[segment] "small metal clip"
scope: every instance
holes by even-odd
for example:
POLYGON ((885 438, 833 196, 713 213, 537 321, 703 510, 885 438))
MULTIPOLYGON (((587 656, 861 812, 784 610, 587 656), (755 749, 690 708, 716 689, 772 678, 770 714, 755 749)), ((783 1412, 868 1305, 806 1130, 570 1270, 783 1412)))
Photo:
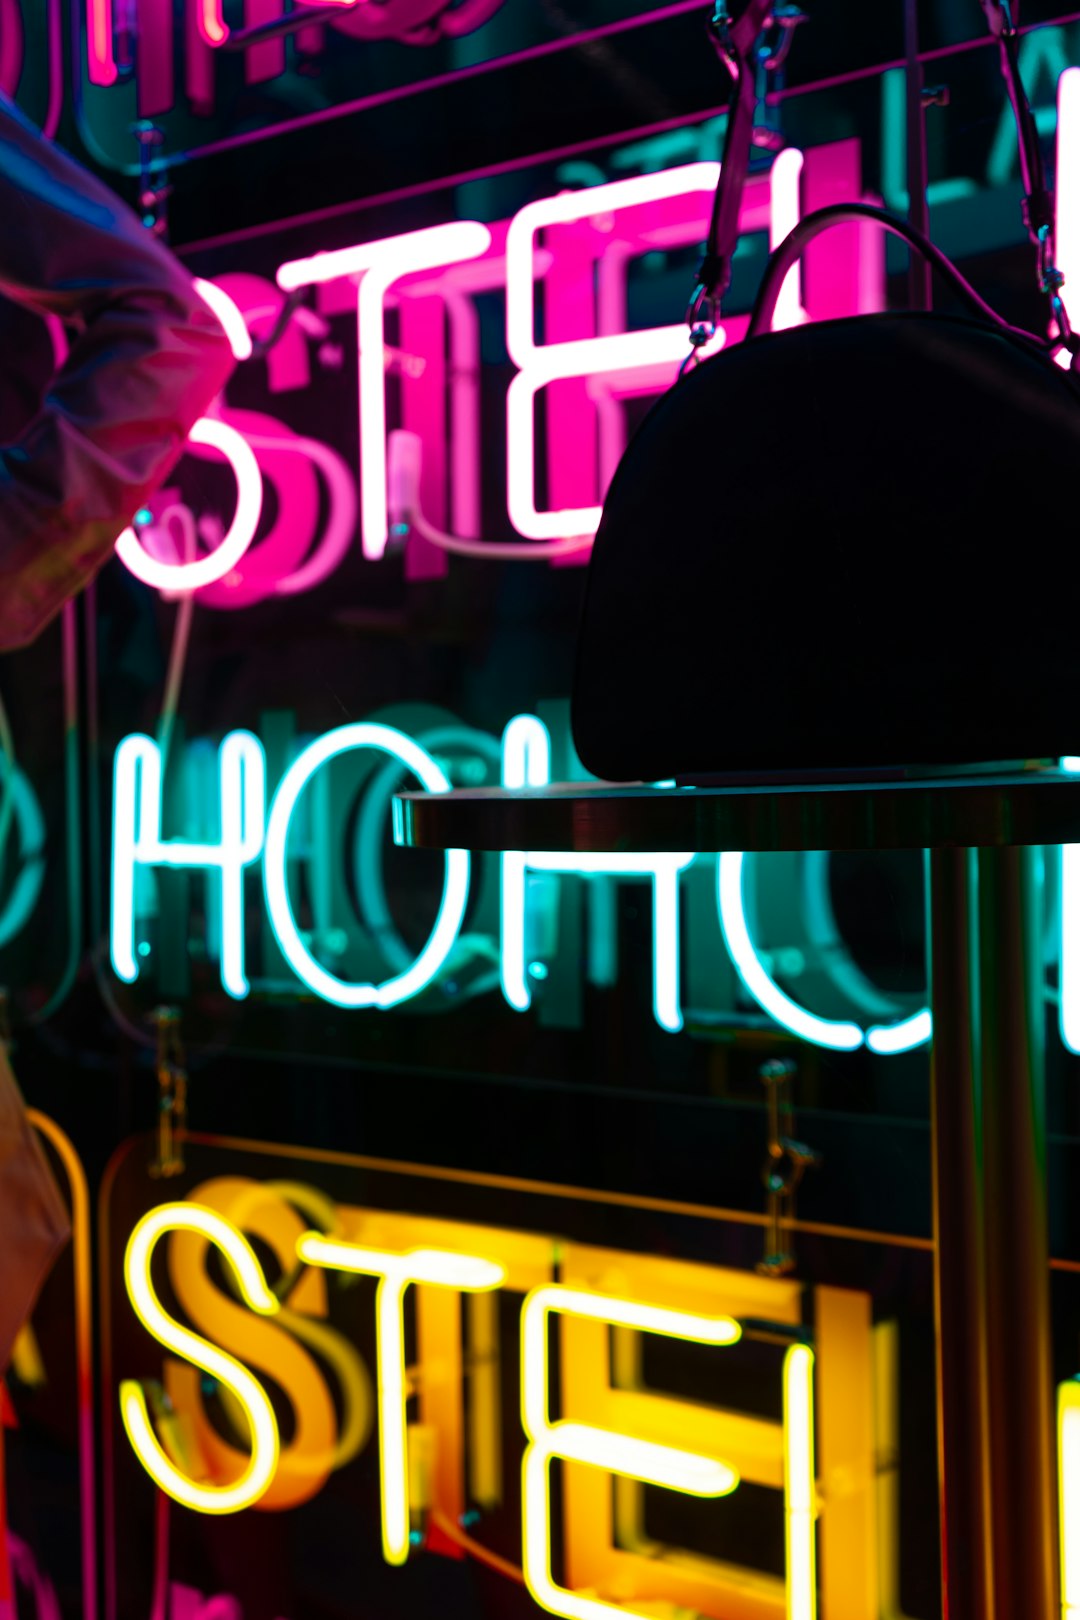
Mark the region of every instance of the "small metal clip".
POLYGON ((156 1074, 158 1085, 158 1136, 157 1155, 150 1167, 150 1175, 160 1178, 169 1178, 182 1173, 185 1167, 182 1150, 182 1139, 186 1129, 187 1075, 180 1035, 180 1015, 176 1007, 157 1008, 152 1016, 157 1030, 156 1074))
POLYGON ((680 366, 680 377, 699 362, 701 349, 713 340, 717 329, 718 301, 708 290, 704 283, 700 282, 696 287, 687 308, 686 319, 689 330, 690 350, 680 366))
POLYGON ((795 1268, 795 1253, 785 1245, 785 1228, 793 1220, 796 1191, 807 1168, 821 1164, 820 1154, 786 1133, 794 1124, 794 1113, 788 1088, 796 1072, 796 1065, 789 1060, 769 1060, 760 1067, 759 1075, 767 1090, 767 1155, 761 1176, 766 1193, 766 1219, 764 1255, 756 1270, 761 1274, 776 1277, 790 1274, 795 1268))
POLYGON ((139 162, 140 168, 138 204, 143 224, 155 235, 165 239, 168 235, 167 203, 173 189, 163 174, 163 162, 164 133, 161 128, 148 120, 141 120, 133 126, 132 132, 139 146, 139 162))

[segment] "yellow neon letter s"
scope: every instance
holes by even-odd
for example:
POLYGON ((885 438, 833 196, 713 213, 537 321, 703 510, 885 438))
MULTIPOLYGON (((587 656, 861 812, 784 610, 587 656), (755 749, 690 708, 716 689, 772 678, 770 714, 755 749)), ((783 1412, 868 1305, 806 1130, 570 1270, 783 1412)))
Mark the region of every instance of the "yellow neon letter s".
POLYGON ((276 1418, 264 1388, 241 1363, 177 1323, 162 1307, 151 1281, 151 1259, 159 1238, 171 1231, 197 1232, 216 1245, 233 1268, 245 1303, 262 1316, 276 1313, 279 1303, 267 1285, 254 1251, 241 1233, 218 1213, 196 1204, 180 1202, 160 1206, 138 1221, 127 1246, 124 1264, 125 1285, 137 1316, 156 1340, 226 1386, 242 1407, 251 1431, 251 1458, 242 1475, 230 1485, 221 1487, 199 1484, 180 1471, 164 1452, 154 1433, 141 1386, 135 1380, 124 1380, 120 1387, 121 1412, 126 1432, 140 1462, 162 1490, 182 1505, 206 1513, 232 1513, 250 1506, 264 1494, 273 1479, 280 1447, 276 1418))
MULTIPOLYGON (((334 1203, 316 1189, 292 1182, 258 1182, 239 1176, 219 1176, 203 1182, 188 1194, 193 1201, 216 1212, 250 1239, 266 1245, 283 1272, 283 1283, 274 1290, 282 1305, 275 1317, 255 1316, 236 1296, 235 1286, 222 1287, 207 1269, 209 1244, 202 1234, 189 1231, 175 1233, 168 1244, 168 1274, 176 1301, 186 1321, 215 1345, 238 1357, 255 1375, 266 1374, 292 1410, 291 1439, 281 1447, 274 1479, 255 1507, 260 1511, 287 1511, 318 1495, 333 1470, 344 1465, 366 1445, 374 1415, 374 1397, 366 1365, 351 1343, 322 1320, 328 1315, 326 1273, 305 1268, 292 1282, 296 1240, 307 1228, 297 1211, 333 1230, 337 1219, 334 1203), (340 1425, 325 1368, 334 1374, 341 1396, 340 1425)), ((215 1479, 233 1479, 247 1457, 247 1427, 241 1418, 238 1441, 209 1420, 199 1370, 170 1356, 165 1362, 163 1384, 177 1411, 191 1423, 197 1453, 215 1479)))

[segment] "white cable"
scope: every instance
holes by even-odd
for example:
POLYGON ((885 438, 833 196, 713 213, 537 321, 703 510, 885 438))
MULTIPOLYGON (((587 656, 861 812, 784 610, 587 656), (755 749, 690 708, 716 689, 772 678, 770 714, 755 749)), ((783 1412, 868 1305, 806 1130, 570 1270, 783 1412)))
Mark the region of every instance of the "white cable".
POLYGON ((446 533, 429 522, 420 510, 420 477, 422 461, 422 446, 418 435, 402 430, 390 432, 388 444, 388 511, 392 534, 399 537, 412 531, 447 552, 482 560, 541 561, 578 554, 591 549, 593 542, 591 535, 549 542, 491 542, 464 539, 446 533))
MULTIPOLYGON (((179 705, 180 692, 186 668, 195 603, 195 592, 177 593, 179 603, 175 620, 166 676, 162 708, 158 724, 158 741, 164 774, 179 705)), ((194 516, 185 505, 178 503, 166 508, 155 527, 162 537, 168 537, 184 562, 192 562, 197 554, 198 540, 194 516), (183 546, 176 548, 170 533, 170 526, 174 523, 180 526, 183 546)))

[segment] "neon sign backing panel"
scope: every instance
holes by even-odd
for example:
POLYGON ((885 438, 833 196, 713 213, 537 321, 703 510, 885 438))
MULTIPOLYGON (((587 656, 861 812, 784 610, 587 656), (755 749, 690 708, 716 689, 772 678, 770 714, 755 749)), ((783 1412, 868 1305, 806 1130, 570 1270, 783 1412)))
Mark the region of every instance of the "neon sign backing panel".
MULTIPOLYGON (((284 1519, 300 1565, 280 1565, 279 1603, 292 1620, 305 1620, 302 1545, 335 1501, 352 1526, 332 1565, 343 1580, 378 1584, 387 1614, 409 1613, 432 1555, 460 1560, 472 1539, 521 1571, 539 1608, 578 1620, 599 1620, 613 1602, 637 1617, 664 1600, 725 1620, 876 1616, 879 1602, 899 1601, 896 1499, 875 1458, 896 1421, 896 1308, 919 1311, 907 1292, 929 1260, 920 1242, 896 1250, 834 1240, 819 1251, 815 1287, 754 1276, 758 1217, 623 1199, 527 1182, 193 1137, 184 1176, 165 1189, 145 1177, 146 1142, 132 1143, 114 1165, 102 1195, 109 1328, 102 1386, 108 1422, 109 1620, 152 1571, 132 1554, 131 1527, 154 1502, 139 1456, 156 1471, 163 1443, 181 1496, 193 1493, 169 1578, 183 1582, 187 1536, 248 1539, 245 1519, 284 1519), (213 1492, 245 1466, 244 1424, 235 1406, 224 1429, 207 1383, 144 1331, 179 1344, 174 1331, 139 1302, 150 1277, 173 1318, 262 1378, 272 1368, 280 1439, 271 1491, 247 1510, 221 1518, 213 1492), (261 1276, 280 1276, 270 1315, 251 1313, 218 1273, 204 1271, 208 1237, 253 1273, 241 1292, 255 1304, 261 1276), (167 1426, 120 1426, 121 1402, 141 1400, 146 1379, 163 1379, 174 1406, 167 1426), (679 1512, 684 1493, 713 1500, 706 1543, 679 1512), (668 1504, 660 1546, 648 1526, 656 1489, 668 1504), (544 1481, 549 1471, 562 1480, 562 1533, 544 1481), (162 1250, 149 1267, 139 1234, 154 1230, 162 1250), (243 1232, 259 1239, 261 1262, 243 1254, 243 1232), (727 1264, 703 1261, 722 1237, 727 1264), (370 1278, 343 1288, 341 1270, 370 1278), (125 1503, 123 1536, 116 1516, 117 1490, 125 1503), (289 1274, 290 1253, 308 1262, 289 1274), (681 1533, 694 1555, 677 1552, 681 1533)), ((206 1368, 215 1352, 193 1340, 184 1353, 206 1368)))

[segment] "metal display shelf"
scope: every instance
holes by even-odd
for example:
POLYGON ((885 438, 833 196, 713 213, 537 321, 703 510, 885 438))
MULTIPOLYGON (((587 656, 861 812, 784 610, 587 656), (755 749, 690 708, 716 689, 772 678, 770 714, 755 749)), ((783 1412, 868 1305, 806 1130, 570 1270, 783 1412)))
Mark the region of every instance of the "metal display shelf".
POLYGON ((594 852, 845 850, 1002 847, 1080 842, 1080 776, 1056 771, 1030 771, 997 776, 942 777, 850 783, 664 788, 573 783, 529 790, 475 789, 442 794, 403 793, 394 800, 395 841, 413 847, 594 852))
POLYGON ((926 849, 930 851, 933 1167, 942 1551, 947 1614, 986 1620, 1059 1613, 1048 1239, 1038 846, 1080 842, 1080 776, 1033 769, 998 775, 676 788, 571 784, 519 791, 493 789, 398 796, 393 809, 397 842, 427 848, 612 852, 926 849))

